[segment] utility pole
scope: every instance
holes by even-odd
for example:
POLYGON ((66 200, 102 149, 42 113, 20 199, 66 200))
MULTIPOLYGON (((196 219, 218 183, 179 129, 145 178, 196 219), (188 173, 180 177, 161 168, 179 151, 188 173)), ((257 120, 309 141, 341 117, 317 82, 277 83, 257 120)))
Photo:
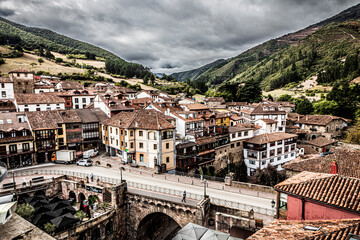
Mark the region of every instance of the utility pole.
POLYGON ((205 178, 204 180, 204 199, 206 199, 206 186, 207 182, 205 178))

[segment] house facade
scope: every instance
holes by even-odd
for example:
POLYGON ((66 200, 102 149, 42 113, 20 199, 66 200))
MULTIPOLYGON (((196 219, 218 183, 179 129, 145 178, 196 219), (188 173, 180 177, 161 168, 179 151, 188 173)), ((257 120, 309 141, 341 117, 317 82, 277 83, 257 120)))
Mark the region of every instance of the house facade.
POLYGON ((18 69, 20 70, 16 70, 9 72, 9 76, 12 81, 13 81, 14 85, 14 93, 17 94, 27 94, 34 93, 34 77, 33 72, 32 72, 28 70, 18 69))
POLYGON ((101 123, 102 127, 103 143, 105 144, 106 150, 108 152, 112 155, 117 155, 124 161, 135 163, 139 165, 151 168, 165 168, 167 171, 175 168, 175 129, 174 120, 155 110, 139 110, 127 113, 123 112, 116 115, 109 119, 104 121, 101 123))
POLYGON ((296 145, 297 135, 280 132, 276 132, 274 133, 264 134, 258 135, 252 138, 244 140, 244 160, 246 165, 248 169, 248 175, 250 176, 254 175, 254 174, 257 169, 261 170, 265 168, 270 164, 280 170, 282 169, 282 165, 296 158, 296 145))
POLYGON ((17 109, 17 111, 22 112, 44 111, 57 110, 61 109, 65 109, 65 100, 62 98, 54 94, 50 93, 41 93, 37 94, 33 93, 35 94, 16 94, 15 101, 15 105, 17 109))
POLYGON ((0 99, 14 99, 14 83, 12 79, 10 78, 0 77, 0 99))

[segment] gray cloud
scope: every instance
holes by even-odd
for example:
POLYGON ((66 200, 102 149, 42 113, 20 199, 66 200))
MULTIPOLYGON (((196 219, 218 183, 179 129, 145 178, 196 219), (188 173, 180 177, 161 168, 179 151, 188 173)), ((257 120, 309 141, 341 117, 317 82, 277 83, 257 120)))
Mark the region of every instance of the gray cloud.
POLYGON ((1 0, 0 5, 0 13, 12 20, 22 24, 47 28, 68 36, 100 46, 115 53, 126 60, 137 62, 152 68, 154 72, 172 72, 195 68, 220 58, 232 57, 249 48, 266 40, 300 29, 329 17, 357 3, 355 0, 328 0, 324 1, 312 0, 245 0, 241 1, 233 0, 127 0, 79 0, 75 1, 67 0, 58 1, 36 0, 1 0))

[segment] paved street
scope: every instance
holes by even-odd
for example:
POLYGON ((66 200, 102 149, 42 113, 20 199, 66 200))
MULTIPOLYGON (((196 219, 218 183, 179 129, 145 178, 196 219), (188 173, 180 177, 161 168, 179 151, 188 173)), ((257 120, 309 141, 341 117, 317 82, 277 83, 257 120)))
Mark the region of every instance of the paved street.
MULTIPOLYGON (((185 190, 189 193, 200 194, 204 194, 204 186, 198 186, 187 183, 165 180, 163 175, 160 176, 164 179, 158 179, 158 175, 154 174, 141 174, 137 171, 123 171, 123 179, 137 183, 141 183, 161 187, 168 188, 179 191, 183 191, 185 190)), ((207 188, 205 193, 211 197, 209 198, 216 198, 245 204, 249 204, 255 206, 264 208, 271 209, 271 199, 267 198, 253 196, 245 194, 241 194, 237 192, 226 191, 221 189, 207 188)), ((93 173, 95 178, 99 176, 115 178, 120 178, 120 171, 117 169, 100 167, 98 166, 86 167, 74 165, 48 165, 44 166, 37 166, 36 169, 51 169, 64 170, 85 173, 89 174, 93 173)), ((18 169, 14 171, 21 171, 21 169, 18 169)), ((22 168, 23 170, 28 169, 26 168, 22 168)))

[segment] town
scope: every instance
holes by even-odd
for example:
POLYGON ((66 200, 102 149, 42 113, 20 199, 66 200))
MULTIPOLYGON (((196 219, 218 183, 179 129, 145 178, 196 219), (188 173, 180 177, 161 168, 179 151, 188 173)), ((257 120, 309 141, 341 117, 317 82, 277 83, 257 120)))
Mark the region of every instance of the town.
MULTIPOLYGON (((246 183, 248 189, 257 188, 257 194, 267 194, 270 214, 250 211, 250 215, 244 218, 249 225, 231 226, 240 229, 237 236, 243 238, 266 225, 256 236, 279 223, 269 223, 275 218, 294 220, 313 220, 342 219, 344 215, 331 212, 325 207, 317 213, 304 209, 307 205, 303 202, 300 214, 297 201, 304 201, 299 188, 291 188, 286 182, 306 187, 310 179, 332 179, 339 172, 348 177, 358 177, 356 168, 351 169, 348 158, 359 159, 360 152, 335 140, 343 136, 351 120, 329 115, 301 115, 295 112, 296 106, 290 102, 264 100, 258 103, 236 102, 225 102, 222 97, 207 97, 199 101, 181 96, 174 97, 164 92, 151 90, 135 90, 112 83, 100 82, 87 87, 75 81, 65 80, 53 76, 35 75, 32 71, 19 69, 10 72, 1 78, 0 155, 1 165, 8 171, 13 170, 13 175, 31 170, 31 166, 60 166, 66 177, 53 180, 52 184, 63 186, 69 182, 83 181, 77 176, 70 176, 74 163, 85 166, 101 166, 140 174, 144 171, 153 175, 193 179, 200 182, 217 181, 225 186, 243 189, 246 183), (270 184, 262 178, 271 176, 255 177, 274 170, 278 180, 270 184), (274 190, 262 185, 275 186, 274 190)), ((28 202, 36 206, 43 203, 45 210, 37 210, 33 223, 43 229, 42 225, 53 218, 45 214, 47 203, 44 191, 32 190, 34 196, 22 192, 21 187, 32 188, 37 184, 46 185, 43 177, 24 180, 16 190, 17 180, 8 179, 3 185, 2 192, 17 192, 18 202, 28 202)), ((104 194, 112 188, 106 180, 97 176, 98 184, 86 185, 86 190, 100 193, 96 198, 105 213, 108 205, 122 207, 104 194)), ((53 223, 60 221, 57 231, 64 230, 77 220, 74 216, 76 210, 62 200, 56 204, 63 210, 53 223), (68 223, 61 227, 62 220, 68 223)), ((81 211, 83 201, 96 202, 88 194, 69 187, 72 191, 64 193, 65 199, 79 200, 81 211)), ((350 212, 355 203, 343 209, 343 202, 331 204, 335 211, 348 211, 350 219, 359 215, 350 212)), ((208 215, 208 222, 204 224, 204 219, 192 221, 195 228, 204 225, 210 227, 220 221, 208 215)), ((328 201, 306 193, 306 201, 314 205, 307 208, 321 207, 311 201, 328 201)), ((122 227, 109 226, 105 224, 111 233, 121 234, 122 227)), ((118 187, 122 193, 114 192, 109 196, 125 194, 123 179, 118 187)), ((217 223, 215 229, 234 233, 229 228, 217 223)), ((43 171, 46 175, 59 175, 53 167, 43 171)), ((341 198, 353 199, 354 194, 347 191, 341 198)), ((87 171, 86 182, 90 184, 94 181, 87 171)), ((118 213, 110 211, 116 223, 122 225, 115 217, 118 213)), ((78 236, 68 232, 67 238, 78 236)), ((95 231, 90 236, 101 234, 95 231)), ((77 227, 76 232, 85 229, 77 227)), ((36 168, 29 175, 36 173, 36 168)), ((210 203, 205 201, 203 207, 210 203)), ((176 194, 181 195, 180 189, 176 194)))
POLYGON ((338 1, 214 1, 81 1, 73 2, 4 0, 0 5, 0 240, 272 240, 317 240, 321 239, 360 240, 360 5, 356 0, 338 1))

